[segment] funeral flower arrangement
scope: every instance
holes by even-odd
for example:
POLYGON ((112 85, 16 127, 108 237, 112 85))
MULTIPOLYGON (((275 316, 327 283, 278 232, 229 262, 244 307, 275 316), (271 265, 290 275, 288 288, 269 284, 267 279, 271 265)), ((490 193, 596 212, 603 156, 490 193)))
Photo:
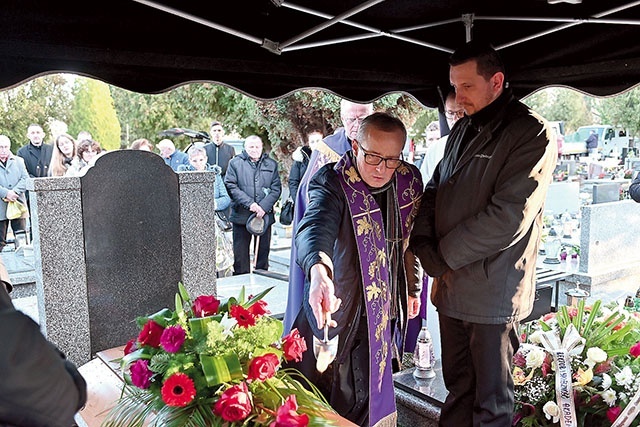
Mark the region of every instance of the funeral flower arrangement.
POLYGON ((558 313, 551 313, 538 320, 523 326, 523 343, 514 357, 513 377, 515 385, 516 412, 513 425, 525 427, 554 426, 608 426, 623 427, 640 425, 640 419, 635 419, 640 406, 640 314, 633 308, 624 307, 614 303, 603 305, 601 301, 595 301, 592 306, 586 306, 582 299, 577 307, 560 306, 558 313))
POLYGON ((124 355, 120 360, 125 382, 122 396, 108 415, 105 426, 141 426, 146 422, 153 426, 172 427, 194 427, 263 425, 272 427, 330 425, 323 415, 334 413, 319 392, 296 370, 280 367, 284 361, 299 360, 306 349, 305 341, 295 329, 283 339, 283 322, 269 316, 266 303, 262 298, 270 289, 246 300, 243 288, 238 298, 221 301, 213 296, 199 296, 193 302, 184 287, 180 284, 175 300, 175 311, 165 309, 150 316, 137 319, 141 332, 125 346, 124 355))

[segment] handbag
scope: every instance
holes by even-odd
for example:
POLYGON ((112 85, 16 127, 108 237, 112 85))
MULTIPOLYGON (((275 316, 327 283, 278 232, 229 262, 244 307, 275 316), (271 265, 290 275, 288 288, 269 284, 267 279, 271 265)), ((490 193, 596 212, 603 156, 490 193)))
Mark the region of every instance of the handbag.
POLYGON ((231 241, 220 225, 220 221, 216 221, 216 270, 219 272, 223 272, 232 266, 234 261, 233 250, 233 245, 231 241))
POLYGON ((291 225, 293 219, 294 207, 294 203, 292 199, 288 198, 284 204, 281 210, 280 214, 280 218, 279 220, 282 225, 286 226, 291 225))
POLYGON ((229 231, 231 230, 233 226, 231 222, 225 216, 223 211, 216 211, 216 216, 215 221, 217 226, 223 231, 229 231))
POLYGON ((27 212, 27 207, 18 201, 10 201, 7 203, 6 214, 7 219, 11 220, 20 218, 23 214, 27 212))

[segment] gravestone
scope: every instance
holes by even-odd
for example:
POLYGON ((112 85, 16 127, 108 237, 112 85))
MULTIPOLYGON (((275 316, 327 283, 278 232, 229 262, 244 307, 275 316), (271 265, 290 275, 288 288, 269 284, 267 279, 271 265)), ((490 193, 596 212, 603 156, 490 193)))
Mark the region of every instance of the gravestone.
POLYGON ((137 316, 154 313, 165 307, 173 307, 177 285, 181 278, 181 247, 178 177, 159 155, 142 151, 130 152, 123 150, 101 156, 91 171, 81 178, 81 187, 90 329, 92 353, 120 345, 137 336, 139 331, 135 322, 137 316))
POLYGON ((578 213, 580 210, 580 183, 576 181, 565 181, 561 182, 552 182, 548 188, 545 204, 545 210, 553 212, 555 214, 560 214, 566 211, 570 213, 578 213))
POLYGON ((89 362, 96 352, 124 344, 138 333, 135 323, 136 317, 151 314, 162 308, 173 307, 178 282, 182 281, 192 297, 200 295, 216 295, 214 186, 216 175, 212 172, 188 172, 175 174, 157 154, 135 150, 118 150, 102 155, 84 177, 60 177, 29 179, 27 185, 32 201, 32 222, 38 315, 42 332, 66 354, 71 361, 79 365, 89 362))
POLYGON ((612 202, 620 200, 620 183, 598 183, 593 185, 592 196, 592 203, 594 204, 612 202))

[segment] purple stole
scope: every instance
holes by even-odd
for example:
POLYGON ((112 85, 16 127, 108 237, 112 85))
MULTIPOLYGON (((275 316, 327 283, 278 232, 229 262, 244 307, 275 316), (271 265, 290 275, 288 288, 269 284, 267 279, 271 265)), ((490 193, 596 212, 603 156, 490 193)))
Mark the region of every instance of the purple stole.
MULTIPOLYGON (((390 320, 391 292, 389 280, 389 266, 382 212, 357 171, 348 154, 344 155, 334 168, 338 173, 351 215, 358 252, 368 323, 369 349, 369 426, 397 426, 397 417, 392 372, 391 329, 390 320)), ((403 164, 395 173, 397 201, 399 207, 403 242, 408 240, 422 191, 420 177, 414 170, 403 164)))

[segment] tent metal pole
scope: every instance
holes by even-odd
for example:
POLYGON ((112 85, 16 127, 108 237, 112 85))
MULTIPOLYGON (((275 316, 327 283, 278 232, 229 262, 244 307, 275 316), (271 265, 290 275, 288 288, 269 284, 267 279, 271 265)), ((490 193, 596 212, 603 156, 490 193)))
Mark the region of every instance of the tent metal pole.
MULTIPOLYGON (((563 25, 544 31, 530 35, 530 36, 515 40, 497 47, 498 50, 513 46, 551 33, 559 31, 578 25, 585 23, 584 21, 576 20, 568 24, 563 25)), ((615 13, 640 5, 640 0, 639 0, 593 15, 593 18, 597 19, 615 13)), ((493 17, 486 17, 487 19, 491 19, 493 17)), ((477 17, 477 19, 482 19, 481 17, 477 17)), ((590 22, 596 22, 598 21, 588 21, 590 22)))
POLYGON ((133 1, 168 13, 211 28, 239 37, 257 44, 263 44, 263 39, 251 35, 243 32, 238 31, 226 26, 218 24, 191 14, 148 0, 133 0, 133 1))
POLYGON ((316 26, 290 39, 280 43, 280 48, 283 49, 292 44, 331 26, 345 19, 386 0, 370 0, 350 10, 336 16, 323 23, 316 26))

